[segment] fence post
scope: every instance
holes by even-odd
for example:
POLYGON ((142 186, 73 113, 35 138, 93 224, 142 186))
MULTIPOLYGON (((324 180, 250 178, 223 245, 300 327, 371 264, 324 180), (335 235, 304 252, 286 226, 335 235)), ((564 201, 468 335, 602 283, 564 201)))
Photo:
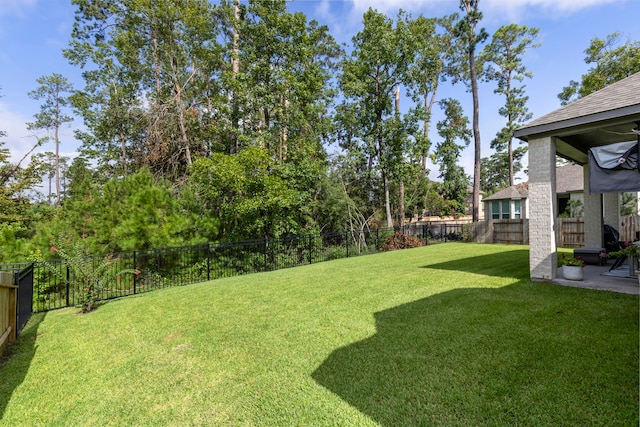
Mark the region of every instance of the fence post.
POLYGON ((207 281, 210 281, 210 253, 211 255, 210 248, 210 243, 207 243, 206 245, 207 263, 207 281))
MULTIPOLYGON (((133 277, 133 291, 134 295, 136 294, 137 290, 137 274, 134 274, 133 277)), ((136 268, 137 262, 136 256, 136 252, 134 249, 133 254, 133 270, 136 271, 137 271, 137 266, 136 268)))
POLYGON ((70 307, 70 271, 69 264, 65 263, 66 269, 66 307, 70 307))
POLYGON ((346 255, 347 259, 349 256, 349 242, 348 235, 348 231, 349 230, 345 231, 345 239, 346 255))
POLYGON ((263 256, 263 260, 264 266, 263 271, 268 271, 267 268, 267 260, 268 242, 268 238, 266 235, 264 238, 264 243, 263 248, 264 246, 263 256))
POLYGON ((313 235, 309 234, 308 236, 309 242, 309 264, 312 264, 313 246, 313 235))

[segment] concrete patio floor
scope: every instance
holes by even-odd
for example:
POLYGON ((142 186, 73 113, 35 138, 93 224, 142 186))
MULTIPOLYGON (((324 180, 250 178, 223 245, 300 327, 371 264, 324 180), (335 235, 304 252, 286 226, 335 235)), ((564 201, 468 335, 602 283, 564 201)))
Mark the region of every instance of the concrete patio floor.
POLYGON ((584 279, 581 281, 567 280, 562 277, 562 269, 558 267, 556 279, 552 280, 551 282, 559 285, 601 290, 630 294, 640 295, 640 288, 637 277, 624 277, 628 272, 628 265, 624 264, 613 272, 609 272, 613 261, 609 261, 608 265, 603 266, 591 265, 584 266, 584 279), (618 274, 616 276, 608 274, 618 274))

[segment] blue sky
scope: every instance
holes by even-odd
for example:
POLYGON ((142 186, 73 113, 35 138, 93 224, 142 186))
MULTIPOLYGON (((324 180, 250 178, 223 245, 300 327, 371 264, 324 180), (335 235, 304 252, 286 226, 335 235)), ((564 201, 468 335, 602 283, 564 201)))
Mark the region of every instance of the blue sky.
MULTIPOLYGON (((485 15, 481 25, 491 34, 502 25, 513 23, 540 28, 540 46, 526 55, 525 64, 535 77, 525 83, 530 100, 528 106, 535 118, 560 107, 557 95, 570 80, 577 80, 589 67, 584 62, 584 51, 593 37, 605 38, 608 34, 618 31, 624 40, 640 41, 640 0, 480 0, 480 8, 485 15)), ((28 98, 27 92, 34 89, 38 77, 56 72, 62 74, 81 88, 80 70, 67 64, 61 53, 68 41, 74 18, 74 9, 69 0, 0 0, 0 95, 0 128, 9 134, 4 140, 16 161, 34 144, 35 139, 25 125, 39 109, 39 103, 28 98)), ((458 11, 458 0, 294 0, 288 4, 291 10, 302 11, 310 18, 329 26, 331 32, 339 42, 349 43, 352 36, 362 28, 362 15, 370 6, 394 18, 401 7, 415 16, 439 17, 458 11)), ((490 155, 489 143, 505 121, 497 112, 504 100, 493 93, 494 86, 483 82, 480 87, 480 116, 483 157, 490 155)), ((461 84, 455 87, 444 83, 439 93, 439 98, 454 97, 462 102, 467 116, 472 117, 471 96, 461 84)), ((61 149, 63 154, 73 157, 77 144, 73 138, 73 128, 81 125, 81 120, 77 119, 61 135, 61 149)), ((468 174, 472 174, 473 151, 469 147, 464 153, 461 161, 468 174)), ((42 150, 53 151, 53 144, 47 144, 42 150)), ((437 176, 437 169, 434 165, 430 176, 437 176)), ((431 135, 435 144, 438 135, 431 135)), ((436 115, 433 125, 441 118, 436 115)))

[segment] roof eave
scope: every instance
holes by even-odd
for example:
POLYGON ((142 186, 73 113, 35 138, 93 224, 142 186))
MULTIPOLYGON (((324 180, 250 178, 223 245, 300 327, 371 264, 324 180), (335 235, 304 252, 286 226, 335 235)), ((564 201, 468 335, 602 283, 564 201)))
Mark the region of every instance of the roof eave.
POLYGON ((613 125, 630 121, 640 121, 640 103, 634 105, 570 119, 537 125, 526 125, 515 130, 514 136, 524 141, 529 141, 530 137, 536 135, 553 135, 559 137, 576 133, 576 130, 585 131, 595 128, 600 127, 605 123, 608 125, 613 125))

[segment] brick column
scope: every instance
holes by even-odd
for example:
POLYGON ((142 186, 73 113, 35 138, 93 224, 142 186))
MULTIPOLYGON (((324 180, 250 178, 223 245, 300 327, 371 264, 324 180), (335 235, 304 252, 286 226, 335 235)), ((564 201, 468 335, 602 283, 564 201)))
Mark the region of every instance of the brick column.
POLYGON ((586 164, 583 166, 584 176, 584 233, 585 247, 594 248, 599 248, 603 246, 603 213, 602 194, 589 194, 589 168, 586 164))
POLYGON ((550 137, 529 140, 529 234, 530 256, 530 276, 532 280, 551 280, 556 277, 557 264, 555 223, 557 214, 556 199, 556 177, 555 162, 556 146, 555 139, 550 137))

